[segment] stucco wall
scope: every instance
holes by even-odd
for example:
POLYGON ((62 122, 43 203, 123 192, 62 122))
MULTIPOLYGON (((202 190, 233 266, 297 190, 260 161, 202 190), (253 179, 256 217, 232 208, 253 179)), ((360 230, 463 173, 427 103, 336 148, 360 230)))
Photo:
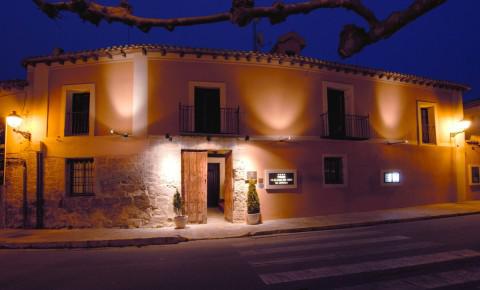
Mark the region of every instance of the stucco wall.
MULTIPOLYGON (((171 201, 176 188, 181 189, 181 150, 227 150, 233 153, 233 222, 243 222, 246 209, 246 171, 255 170, 262 178, 266 169, 298 169, 298 189, 268 191, 258 187, 263 219, 307 216, 454 201, 458 198, 457 158, 458 150, 454 142, 463 142, 461 135, 454 140, 449 137, 451 125, 462 118, 461 96, 459 92, 355 74, 295 65, 218 58, 182 56, 147 54, 148 60, 136 69, 148 71, 148 82, 134 81, 135 66, 131 57, 118 57, 105 61, 46 66, 42 65, 29 69, 29 78, 34 85, 29 91, 25 109, 26 128, 34 133, 31 144, 9 130, 7 137, 9 153, 44 151, 45 227, 94 227, 161 226, 170 224, 173 213, 171 201), (214 138, 208 142, 204 136, 194 137, 179 136, 178 105, 192 103, 191 88, 196 83, 218 84, 225 87, 224 106, 241 108, 241 136, 251 136, 249 143, 241 138, 214 138), (366 141, 334 140, 320 139, 320 115, 326 111, 325 92, 332 85, 348 89, 347 113, 369 116, 372 138, 366 141), (64 86, 93 84, 95 88, 95 112, 94 135, 83 137, 64 137, 62 131, 64 86), (65 158, 92 157, 95 161, 95 197, 68 197, 65 186, 65 158), (418 145, 418 102, 435 102, 437 122, 437 145, 418 145), (326 153, 345 157, 348 180, 346 186, 331 188, 323 185, 323 158, 326 153), (398 186, 381 186, 380 175, 382 169, 400 169, 403 183, 398 186), (147 135, 134 135, 127 138, 109 135, 110 128, 122 132, 133 132, 135 120, 143 121, 146 113, 147 135), (142 95, 143 89, 134 86, 148 84, 148 107, 134 105, 133 94, 142 95), (408 144, 386 145, 392 141, 407 140, 408 144), (141 108, 146 112, 133 112, 133 107, 141 108), (165 138, 167 132, 173 136, 172 142, 165 138), (288 142, 281 141, 286 136, 293 136, 288 142)), ((19 169, 12 162, 9 166, 6 194, 11 196, 10 227, 21 226, 19 169)), ((7 100, 3 116, 23 104, 20 97, 15 96, 7 100)), ((36 179, 34 167, 29 166, 29 182, 36 179)), ((28 189, 29 195, 35 188, 33 183, 28 189)), ((477 198, 471 191, 467 198, 477 198)))

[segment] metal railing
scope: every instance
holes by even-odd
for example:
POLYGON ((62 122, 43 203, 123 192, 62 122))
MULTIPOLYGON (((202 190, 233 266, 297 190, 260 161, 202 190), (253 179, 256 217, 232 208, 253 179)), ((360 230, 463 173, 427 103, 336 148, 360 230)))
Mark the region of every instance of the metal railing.
POLYGON ((195 106, 183 105, 180 102, 179 107, 179 127, 180 133, 193 134, 210 134, 233 135, 239 135, 240 132, 239 127, 239 121, 240 111, 239 107, 233 108, 220 108, 219 116, 219 120, 220 124, 216 124, 216 126, 212 127, 196 124, 199 119, 204 120, 211 118, 217 118, 214 116, 203 116, 200 118, 196 118, 195 113, 195 106))
POLYGON ((334 124, 330 124, 329 116, 328 112, 321 114, 320 119, 321 124, 320 129, 321 129, 320 136, 323 138, 342 139, 361 140, 365 140, 370 138, 370 131, 369 116, 362 116, 349 114, 345 115, 344 119, 339 121, 334 124))
POLYGON ((435 125, 423 124, 422 125, 422 143, 425 144, 436 144, 436 130, 435 125))
POLYGON ((66 114, 65 129, 65 136, 89 135, 89 113, 87 112, 69 112, 66 114))

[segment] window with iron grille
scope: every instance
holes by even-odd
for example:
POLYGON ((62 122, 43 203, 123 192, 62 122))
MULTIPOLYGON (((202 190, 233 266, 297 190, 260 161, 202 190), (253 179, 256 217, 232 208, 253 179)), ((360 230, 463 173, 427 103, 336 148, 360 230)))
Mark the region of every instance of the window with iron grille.
POLYGON ((480 185, 480 165, 469 165, 469 185, 480 185))
POLYGON ((436 144, 436 137, 435 114, 435 107, 432 105, 425 105, 423 103, 419 109, 420 124, 419 128, 421 133, 421 144, 436 144))
POLYGON ((90 92, 82 92, 80 93, 73 93, 67 97, 67 103, 66 121, 65 128, 65 136, 89 135, 89 122, 90 92))
POLYGON ((333 185, 337 184, 344 184, 343 167, 343 158, 341 157, 324 157, 324 182, 326 185, 333 184, 333 185))
POLYGON ((81 159, 67 159, 67 190, 69 195, 74 196, 83 196, 94 195, 94 158, 83 158, 81 159))

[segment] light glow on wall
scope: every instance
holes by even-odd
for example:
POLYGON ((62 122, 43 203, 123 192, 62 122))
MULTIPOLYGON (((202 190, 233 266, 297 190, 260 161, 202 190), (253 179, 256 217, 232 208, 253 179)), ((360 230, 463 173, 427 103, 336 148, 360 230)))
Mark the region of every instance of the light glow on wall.
POLYGON ((383 125, 385 126, 387 130, 392 130, 399 126, 400 121, 402 116, 403 105, 398 95, 390 93, 388 94, 381 93, 377 98, 377 105, 383 125))
POLYGON ((462 121, 453 122, 451 126, 450 131, 452 137, 456 136, 458 134, 462 133, 466 130, 471 126, 471 121, 469 120, 460 120, 462 121))

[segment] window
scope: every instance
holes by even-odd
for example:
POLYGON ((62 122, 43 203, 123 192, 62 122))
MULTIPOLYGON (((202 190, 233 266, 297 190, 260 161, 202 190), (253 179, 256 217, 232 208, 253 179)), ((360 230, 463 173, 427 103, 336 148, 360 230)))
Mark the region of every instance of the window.
POLYGON ((419 121, 419 134, 420 140, 422 144, 436 144, 436 126, 435 105, 432 103, 419 103, 418 107, 419 121))
POLYGON ((385 185, 397 185, 401 184, 402 179, 401 174, 402 173, 398 170, 383 170, 382 173, 382 184, 385 185))
POLYGON ((323 158, 324 168, 324 185, 342 185, 345 183, 343 157, 337 156, 327 156, 323 158))
POLYGON ((195 87, 194 94, 194 99, 195 131, 198 133, 220 133, 221 124, 220 123, 220 88, 209 88, 195 87))
POLYGON ((67 191, 70 196, 85 196, 94 195, 94 158, 83 158, 81 159, 67 159, 67 191))
POLYGON ((76 84, 74 85, 64 85, 62 88, 62 94, 61 107, 64 114, 60 114, 60 119, 58 120, 61 125, 60 131, 63 136, 94 136, 95 120, 95 84, 76 84))
POLYGON ((65 130, 65 136, 89 135, 89 118, 90 96, 90 92, 82 92, 80 93, 76 92, 72 93, 68 96, 67 105, 66 119, 65 130))
POLYGON ((480 185, 480 165, 469 165, 469 184, 472 185, 480 185))

